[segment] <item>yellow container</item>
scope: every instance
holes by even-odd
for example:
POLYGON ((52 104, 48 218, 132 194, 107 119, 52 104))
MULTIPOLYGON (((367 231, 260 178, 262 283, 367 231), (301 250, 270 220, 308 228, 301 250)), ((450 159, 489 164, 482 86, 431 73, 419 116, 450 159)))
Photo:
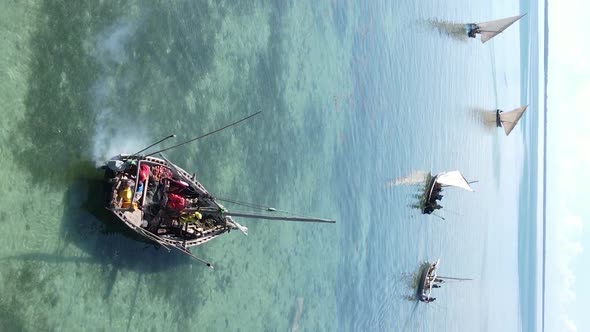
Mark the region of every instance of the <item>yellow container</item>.
POLYGON ((119 191, 119 195, 122 199, 124 203, 131 203, 132 198, 133 194, 132 190, 128 187, 126 187, 119 191))
POLYGON ((132 208, 134 210, 136 210, 138 207, 137 202, 127 202, 123 201, 121 207, 125 209, 132 208))

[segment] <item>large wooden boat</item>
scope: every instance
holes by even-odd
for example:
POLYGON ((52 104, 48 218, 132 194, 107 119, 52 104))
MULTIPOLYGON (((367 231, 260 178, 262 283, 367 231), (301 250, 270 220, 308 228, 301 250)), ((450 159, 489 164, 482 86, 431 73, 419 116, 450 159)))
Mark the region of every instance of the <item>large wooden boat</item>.
POLYGON ((247 235, 247 228, 237 223, 231 216, 262 219, 334 223, 334 220, 303 217, 287 217, 229 212, 197 181, 196 177, 163 157, 128 155, 120 155, 109 160, 105 166, 105 180, 109 185, 106 208, 120 221, 139 235, 164 247, 176 249, 196 259, 188 249, 205 243, 233 230, 238 230, 247 235))
POLYGON ((520 19, 527 14, 522 14, 524 15, 515 16, 492 21, 477 23, 471 23, 466 25, 466 29, 467 35, 471 38, 475 38, 479 35, 482 43, 484 43, 501 33, 507 28, 514 23, 520 19))
POLYGON ((104 165, 107 188, 106 207, 118 220, 145 239, 152 241, 170 250, 175 249, 211 267, 211 264, 191 254, 188 248, 201 245, 233 230, 238 230, 247 235, 248 229, 234 221, 234 217, 291 221, 335 223, 334 220, 315 218, 277 215, 275 208, 266 208, 267 214, 256 214, 231 212, 218 202, 197 179, 195 175, 190 173, 166 159, 161 152, 174 148, 207 136, 243 121, 259 113, 259 112, 212 132, 162 150, 143 155, 139 154, 175 135, 170 136, 132 155, 122 154, 112 158, 104 165), (153 155, 160 154, 159 158, 153 155))
POLYGON ((496 110, 496 127, 503 127, 504 130, 507 136, 509 135, 516 125, 526 110, 529 105, 525 105, 510 111, 504 112, 500 109, 496 110))
POLYGON ((437 202, 442 199, 443 195, 441 193, 443 187, 458 187, 469 191, 473 191, 468 182, 459 171, 452 171, 450 172, 443 172, 439 173, 434 176, 430 173, 425 177, 425 185, 423 193, 420 196, 420 200, 418 207, 423 214, 431 214, 436 210, 443 207, 437 202))

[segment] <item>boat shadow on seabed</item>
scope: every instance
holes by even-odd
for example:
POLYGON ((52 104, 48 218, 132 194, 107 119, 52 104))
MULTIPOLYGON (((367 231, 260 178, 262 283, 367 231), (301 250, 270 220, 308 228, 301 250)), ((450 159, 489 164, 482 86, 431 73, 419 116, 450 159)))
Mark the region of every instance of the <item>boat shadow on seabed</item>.
POLYGON ((190 260, 183 256, 165 250, 158 245, 139 236, 120 223, 104 207, 107 187, 101 176, 97 174, 96 178, 88 179, 82 179, 72 186, 66 195, 66 204, 62 232, 65 239, 64 245, 73 244, 86 252, 100 264, 110 264, 116 267, 141 272, 156 272, 167 269, 180 264, 189 264, 190 260))
POLYGON ((20 255, 14 259, 41 261, 49 263, 79 263, 101 265, 110 270, 108 278, 114 283, 118 270, 130 270, 140 273, 152 273, 167 270, 180 265, 189 265, 192 261, 185 256, 169 252, 156 244, 147 242, 120 223, 104 208, 105 184, 102 178, 102 170, 96 170, 96 176, 77 179, 66 192, 64 202, 64 215, 60 231, 63 242, 55 253, 35 253, 20 255), (87 255, 68 256, 65 252, 69 245, 74 245, 87 255))

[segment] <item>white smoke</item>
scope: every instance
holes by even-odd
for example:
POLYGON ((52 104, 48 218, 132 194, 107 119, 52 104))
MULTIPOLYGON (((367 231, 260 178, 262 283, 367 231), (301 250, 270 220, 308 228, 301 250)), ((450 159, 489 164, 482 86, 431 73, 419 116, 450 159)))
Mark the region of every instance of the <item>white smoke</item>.
POLYGON ((133 35, 135 34, 137 27, 128 22, 119 22, 108 28, 98 36, 97 51, 99 56, 99 60, 102 60, 104 66, 109 66, 109 62, 111 63, 122 64, 127 60, 126 45, 133 35))
POLYGON ((458 23, 442 20, 428 19, 427 23, 430 27, 437 30, 441 34, 446 35, 454 39, 464 42, 468 41, 469 38, 466 31, 465 24, 458 23))
POLYGON ((122 109, 123 105, 117 103, 122 92, 120 87, 128 87, 132 85, 128 78, 121 76, 119 69, 127 64, 130 58, 127 46, 134 36, 138 26, 132 22, 119 21, 92 38, 93 50, 92 54, 102 66, 102 73, 93 86, 90 92, 93 102, 93 110, 95 114, 95 127, 92 148, 92 158, 97 165, 101 165, 112 156, 123 153, 134 153, 146 146, 146 130, 137 124, 138 122, 126 115, 128 110, 122 109))
POLYGON ((420 184, 424 183, 425 180, 429 173, 430 172, 417 170, 418 171, 413 171, 409 174, 405 176, 396 178, 391 180, 387 182, 387 186, 409 185, 416 184, 420 184))

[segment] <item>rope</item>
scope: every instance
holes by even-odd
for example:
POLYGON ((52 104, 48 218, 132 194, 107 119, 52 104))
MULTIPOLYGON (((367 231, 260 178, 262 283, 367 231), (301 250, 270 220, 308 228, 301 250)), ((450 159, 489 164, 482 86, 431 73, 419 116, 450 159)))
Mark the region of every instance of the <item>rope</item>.
MULTIPOLYGON (((269 212, 277 212, 293 216, 309 218, 311 218, 311 217, 303 215, 295 214, 284 210, 280 210, 272 207, 246 202, 230 199, 218 197, 214 199, 221 201, 226 202, 251 208, 263 210, 269 212)), ((239 211, 234 211, 237 212, 241 212, 239 211)), ((240 211, 243 212, 247 212, 245 211, 240 211)))

